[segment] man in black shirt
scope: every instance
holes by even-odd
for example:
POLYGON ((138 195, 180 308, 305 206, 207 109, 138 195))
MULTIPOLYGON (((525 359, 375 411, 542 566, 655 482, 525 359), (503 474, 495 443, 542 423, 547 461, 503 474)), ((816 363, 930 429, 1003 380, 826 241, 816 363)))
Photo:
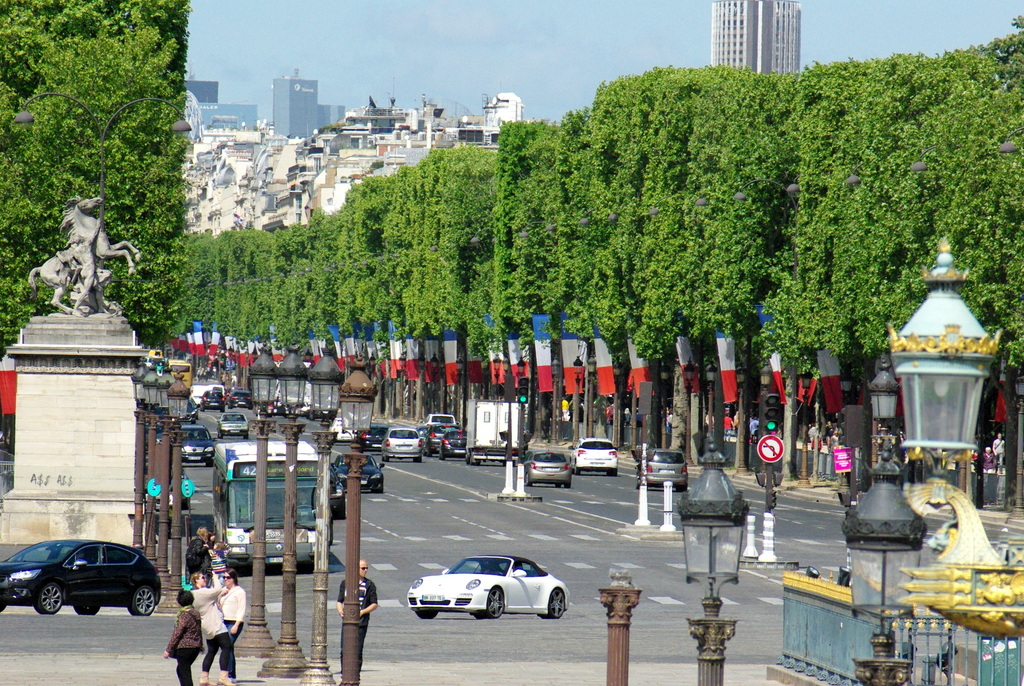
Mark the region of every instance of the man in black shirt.
MULTIPOLYGON (((359 641, 358 656, 359 670, 361 671, 363 648, 368 627, 370 613, 378 608, 378 598, 376 586, 372 581, 366 578, 369 563, 364 559, 359 560, 359 575, 360 579, 359 590, 359 613, 360 621, 358 629, 358 637, 359 641)), ((339 616, 344 617, 343 611, 346 585, 344 579, 340 585, 339 593, 336 606, 339 616)), ((344 661, 344 635, 342 635, 341 660, 344 661)))

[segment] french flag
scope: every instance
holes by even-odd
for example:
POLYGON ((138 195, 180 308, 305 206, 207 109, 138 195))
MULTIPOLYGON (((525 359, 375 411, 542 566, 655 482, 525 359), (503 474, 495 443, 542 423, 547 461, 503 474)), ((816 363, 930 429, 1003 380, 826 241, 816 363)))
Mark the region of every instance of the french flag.
MULTIPOLYGON (((502 355, 501 350, 489 349, 490 383, 496 385, 504 383, 504 373, 503 366, 501 363, 502 355)), ((496 327, 490 314, 484 314, 484 319, 486 326, 492 330, 496 327)))
POLYGON ((403 351, 403 343, 396 335, 396 330, 393 322, 388 320, 390 352, 390 360, 389 377, 393 379, 398 378, 398 373, 403 367, 401 359, 403 351))
POLYGON ((720 374, 723 391, 723 402, 728 403, 736 403, 738 398, 735 362, 735 344, 734 339, 726 337, 722 332, 716 332, 716 340, 719 357, 720 374))
POLYGON ((314 364, 318 361, 322 355, 319 345, 319 343, 312 329, 308 329, 308 336, 311 353, 313 357, 314 364))
POLYGON ((16 412, 17 380, 16 365, 14 358, 5 355, 0 361, 0 411, 4 415, 14 415, 16 412))
POLYGON ((424 382, 433 383, 438 381, 440 376, 440 369, 437 363, 439 350, 439 342, 437 338, 433 336, 428 336, 424 342, 425 353, 424 378, 424 382))
POLYGON ((195 355, 196 351, 195 344, 192 332, 186 332, 186 338, 187 350, 190 355, 195 355))
POLYGON ((334 324, 328 324, 326 326, 334 342, 336 355, 335 356, 340 368, 341 363, 344 358, 342 354, 341 344, 340 325, 334 324))
POLYGON ((201 320, 193 320, 193 340, 195 347, 195 354, 201 356, 206 356, 206 348, 203 333, 203 324, 201 320))
POLYGON ((553 392, 553 382, 551 366, 551 338, 548 328, 550 324, 550 316, 546 314, 532 314, 537 366, 537 376, 538 392, 553 392))
MULTIPOLYGON (((688 337, 682 336, 677 336, 676 341, 676 347, 680 372, 685 375, 685 369, 687 364, 696 365, 695 358, 688 337)), ((699 384, 700 375, 698 372, 694 377, 693 390, 697 393, 701 392, 699 384)))
POLYGON ((568 317, 567 313, 561 313, 561 341, 564 383, 565 383, 565 394, 572 395, 582 390, 577 388, 574 361, 578 359, 585 362, 586 351, 582 348, 577 335, 567 330, 565 325, 568 317))
POLYGON ((826 412, 834 414, 843 410, 843 400, 839 360, 827 349, 817 350, 818 365, 820 372, 826 412))
POLYGON ((601 336, 599 329, 596 325, 594 328, 594 340, 598 389, 598 394, 603 395, 613 395, 616 391, 613 365, 612 358, 610 354, 606 343, 601 336))
POLYGON ((651 382, 651 375, 647 360, 638 356, 636 352, 634 344, 631 337, 627 337, 627 345, 631 364, 630 383, 634 393, 638 398, 640 393, 640 383, 651 382))
POLYGON ((484 378, 482 366, 482 358, 476 355, 470 354, 468 357, 467 368, 469 379, 469 383, 478 384, 484 383, 484 378))
POLYGON ((406 349, 407 353, 406 366, 406 375, 408 380, 419 380, 420 376, 420 347, 419 342, 415 337, 408 335, 406 339, 406 349))
POLYGON ((218 330, 216 322, 212 322, 211 341, 208 351, 209 357, 216 357, 221 338, 221 334, 218 330))
MULTIPOLYGON (((350 363, 355 360, 358 355, 358 351, 356 343, 357 338, 361 338, 361 326, 359 322, 353 322, 351 328, 351 333, 345 337, 345 360, 350 363)), ((338 358, 341 359, 340 353, 338 358)))
POLYGON ((782 371, 782 365, 780 353, 773 352, 770 357, 770 366, 772 371, 773 383, 775 390, 779 393, 782 404, 786 404, 787 400, 784 388, 784 381, 782 371))
POLYGON ((371 358, 375 359, 379 358, 379 348, 374 336, 379 327, 377 323, 369 323, 364 325, 363 329, 363 333, 367 358, 371 358))
POLYGON ((456 385, 459 379, 457 361, 458 336, 455 330, 447 328, 443 329, 443 352, 445 372, 445 381, 446 385, 451 386, 456 385))
MULTIPOLYGON (((523 358, 518 332, 508 332, 508 347, 510 368, 514 379, 518 379, 519 373, 519 362, 523 358)), ((528 366, 524 366, 525 376, 528 376, 528 366)))

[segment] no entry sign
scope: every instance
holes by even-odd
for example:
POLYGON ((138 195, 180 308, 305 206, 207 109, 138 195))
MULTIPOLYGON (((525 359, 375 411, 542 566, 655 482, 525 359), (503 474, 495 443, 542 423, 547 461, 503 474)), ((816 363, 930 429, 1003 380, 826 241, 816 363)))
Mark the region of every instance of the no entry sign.
POLYGON ((781 460, 784 453, 784 444, 781 438, 775 435, 769 434, 761 437, 758 441, 756 447, 756 451, 758 455, 764 462, 773 463, 781 460))

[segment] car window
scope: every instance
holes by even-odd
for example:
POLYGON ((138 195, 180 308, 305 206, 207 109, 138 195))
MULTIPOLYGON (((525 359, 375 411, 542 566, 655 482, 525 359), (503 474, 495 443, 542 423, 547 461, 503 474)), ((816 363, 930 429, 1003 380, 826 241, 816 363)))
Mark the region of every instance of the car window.
POLYGON ((90 545, 82 548, 75 555, 75 561, 84 560, 86 564, 92 566, 100 564, 102 547, 99 545, 90 545))
POLYGON ((64 542, 48 542, 31 546, 11 556, 8 560, 10 562, 51 562, 60 561, 74 550, 75 544, 64 542))
POLYGON ((225 413, 222 417, 222 421, 226 422, 231 421, 245 421, 244 415, 237 413, 225 413))
POLYGON ((370 435, 379 437, 383 437, 387 432, 389 427, 385 426, 371 426, 370 435))
POLYGON ((465 438, 464 432, 460 430, 450 430, 445 432, 444 437, 448 439, 458 439, 465 438))
POLYGON ((409 429, 400 429, 396 430, 394 429, 390 431, 389 436, 395 438, 412 439, 416 439, 420 437, 415 430, 409 429))
POLYGON ((538 567, 529 561, 525 560, 521 560, 515 563, 514 569, 521 569, 526 572, 526 577, 535 577, 546 576, 546 574, 538 567))
POLYGON ((685 461, 684 455, 680 452, 676 452, 655 452, 651 461, 660 463, 681 464, 685 461))
POLYGON ((198 427, 185 430, 184 433, 185 440, 210 440, 211 437, 208 431, 205 427, 198 427))
POLYGON ((536 453, 532 455, 531 459, 538 462, 553 463, 566 463, 566 458, 563 454, 557 453, 536 453))
POLYGON ((132 552, 118 547, 107 545, 105 548, 105 560, 107 564, 130 564, 135 561, 136 555, 132 552))
POLYGON ((479 574, 501 576, 506 575, 512 561, 506 558, 466 558, 458 563, 448 571, 448 574, 479 574))
POLYGON ((614 448, 612 443, 605 441, 582 441, 579 448, 591 450, 613 450, 614 448))

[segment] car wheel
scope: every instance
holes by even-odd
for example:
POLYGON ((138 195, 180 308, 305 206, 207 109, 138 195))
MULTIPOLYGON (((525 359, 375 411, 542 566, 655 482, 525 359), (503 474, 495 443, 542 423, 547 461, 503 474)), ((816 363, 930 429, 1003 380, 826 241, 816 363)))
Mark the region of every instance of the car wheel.
POLYGON ((147 585, 142 585, 135 590, 132 596, 131 602, 128 608, 131 615, 136 616, 148 616, 152 614, 156 607, 158 602, 156 594, 153 588, 147 585))
POLYGON ((422 454, 418 454, 420 455, 416 455, 413 459, 414 462, 418 463, 422 463, 423 458, 422 454))
POLYGON ((442 451, 444 450, 440 451, 438 457, 440 461, 445 461, 446 457, 444 451, 442 451))
POLYGON ((487 597, 485 610, 483 612, 484 617, 490 619, 497 619, 504 613, 505 607, 505 599, 502 589, 498 587, 494 587, 489 592, 487 597))
POLYGON ((613 470, 609 470, 609 476, 613 477, 617 477, 618 473, 618 469, 611 469, 613 470))
POLYGON ((219 439, 223 439, 223 433, 219 432, 218 433, 217 438, 219 439))
POLYGON ((571 480, 563 485, 567 489, 571 489, 572 484, 571 480))
POLYGON ((576 467, 573 467, 572 470, 573 475, 580 475, 581 473, 580 469, 576 467))
POLYGON ((35 609, 39 614, 52 615, 57 613, 62 608, 64 601, 63 589, 56 582, 49 582, 42 587, 38 592, 35 601, 35 609))
POLYGON ((389 456, 386 454, 382 454, 382 461, 384 462, 388 462, 389 460, 389 456))
POLYGON ((415 610, 415 615, 421 619, 431 619, 435 618, 438 614, 438 610, 415 610))
POLYGON ((99 606, 85 606, 77 605, 73 607, 75 611, 78 615, 85 615, 87 616, 96 615, 100 609, 99 606))
POLYGON ((559 588, 555 588, 550 592, 547 608, 547 613, 540 615, 543 619, 558 619, 562 617, 566 610, 566 599, 564 591, 559 588))
POLYGON ((248 440, 249 438, 249 433, 247 432, 243 434, 243 438, 244 440, 248 440))
POLYGON ((465 459, 465 463, 468 465, 472 465, 471 459, 470 458, 468 454, 467 455, 465 459))

